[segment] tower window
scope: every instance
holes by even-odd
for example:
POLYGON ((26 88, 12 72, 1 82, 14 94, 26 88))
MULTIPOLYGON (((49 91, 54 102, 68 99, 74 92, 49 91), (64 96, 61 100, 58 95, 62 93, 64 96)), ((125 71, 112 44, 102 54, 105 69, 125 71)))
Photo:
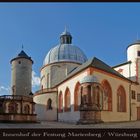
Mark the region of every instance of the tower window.
POLYGON ((47 75, 47 88, 49 88, 49 72, 47 75))
POLYGON ((140 93, 138 93, 137 96, 137 101, 140 102, 140 93))
POLYGON ((140 56, 140 51, 139 52, 138 50, 137 55, 140 56))
POLYGON ((131 94, 132 99, 136 99, 136 95, 134 89, 133 91, 132 89, 131 94))
POLYGON ((21 64, 21 61, 18 61, 19 64, 21 64))

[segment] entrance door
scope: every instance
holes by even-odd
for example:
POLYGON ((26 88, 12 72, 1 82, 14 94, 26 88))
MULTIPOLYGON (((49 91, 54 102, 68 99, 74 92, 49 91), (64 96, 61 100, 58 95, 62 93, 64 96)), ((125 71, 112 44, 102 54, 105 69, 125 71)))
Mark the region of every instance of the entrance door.
POLYGON ((140 120, 140 107, 137 107, 137 120, 140 120))

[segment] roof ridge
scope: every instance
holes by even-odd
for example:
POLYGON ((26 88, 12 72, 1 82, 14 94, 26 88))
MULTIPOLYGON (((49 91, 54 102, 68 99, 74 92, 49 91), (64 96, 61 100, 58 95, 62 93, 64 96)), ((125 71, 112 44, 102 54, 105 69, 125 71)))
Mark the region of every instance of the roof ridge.
POLYGON ((97 58, 95 58, 94 60, 98 60, 96 62, 94 62, 93 67, 106 71, 106 72, 112 73, 112 74, 116 75, 122 78, 127 79, 128 80, 131 80, 129 79, 120 74, 119 72, 117 72, 114 68, 111 67, 110 65, 109 65, 97 58), (101 63, 100 65, 97 62, 100 62, 101 63), (103 66, 101 66, 101 64, 103 64, 103 66), (99 66, 98 66, 99 65, 99 66), (108 68, 109 68, 109 69, 108 68))

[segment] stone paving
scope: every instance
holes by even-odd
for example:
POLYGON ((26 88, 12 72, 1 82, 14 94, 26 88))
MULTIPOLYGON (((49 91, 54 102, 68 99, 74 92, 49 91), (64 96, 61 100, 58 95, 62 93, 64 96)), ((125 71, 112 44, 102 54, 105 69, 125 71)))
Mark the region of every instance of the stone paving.
POLYGON ((119 122, 115 123, 117 122, 113 123, 105 123, 85 125, 79 125, 67 123, 59 122, 51 122, 43 121, 39 123, 0 123, 0 128, 140 128, 140 121, 128 122, 123 122, 119 123, 121 122, 117 123, 119 122))

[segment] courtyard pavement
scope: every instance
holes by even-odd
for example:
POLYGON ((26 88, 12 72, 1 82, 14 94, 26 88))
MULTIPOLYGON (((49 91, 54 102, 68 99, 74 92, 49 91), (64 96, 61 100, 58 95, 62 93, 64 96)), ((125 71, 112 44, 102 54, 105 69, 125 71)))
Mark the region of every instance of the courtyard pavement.
POLYGON ((129 122, 125 122, 106 123, 95 124, 81 125, 72 124, 68 123, 60 122, 53 122, 43 121, 39 123, 0 123, 0 128, 140 128, 140 121, 129 122))

